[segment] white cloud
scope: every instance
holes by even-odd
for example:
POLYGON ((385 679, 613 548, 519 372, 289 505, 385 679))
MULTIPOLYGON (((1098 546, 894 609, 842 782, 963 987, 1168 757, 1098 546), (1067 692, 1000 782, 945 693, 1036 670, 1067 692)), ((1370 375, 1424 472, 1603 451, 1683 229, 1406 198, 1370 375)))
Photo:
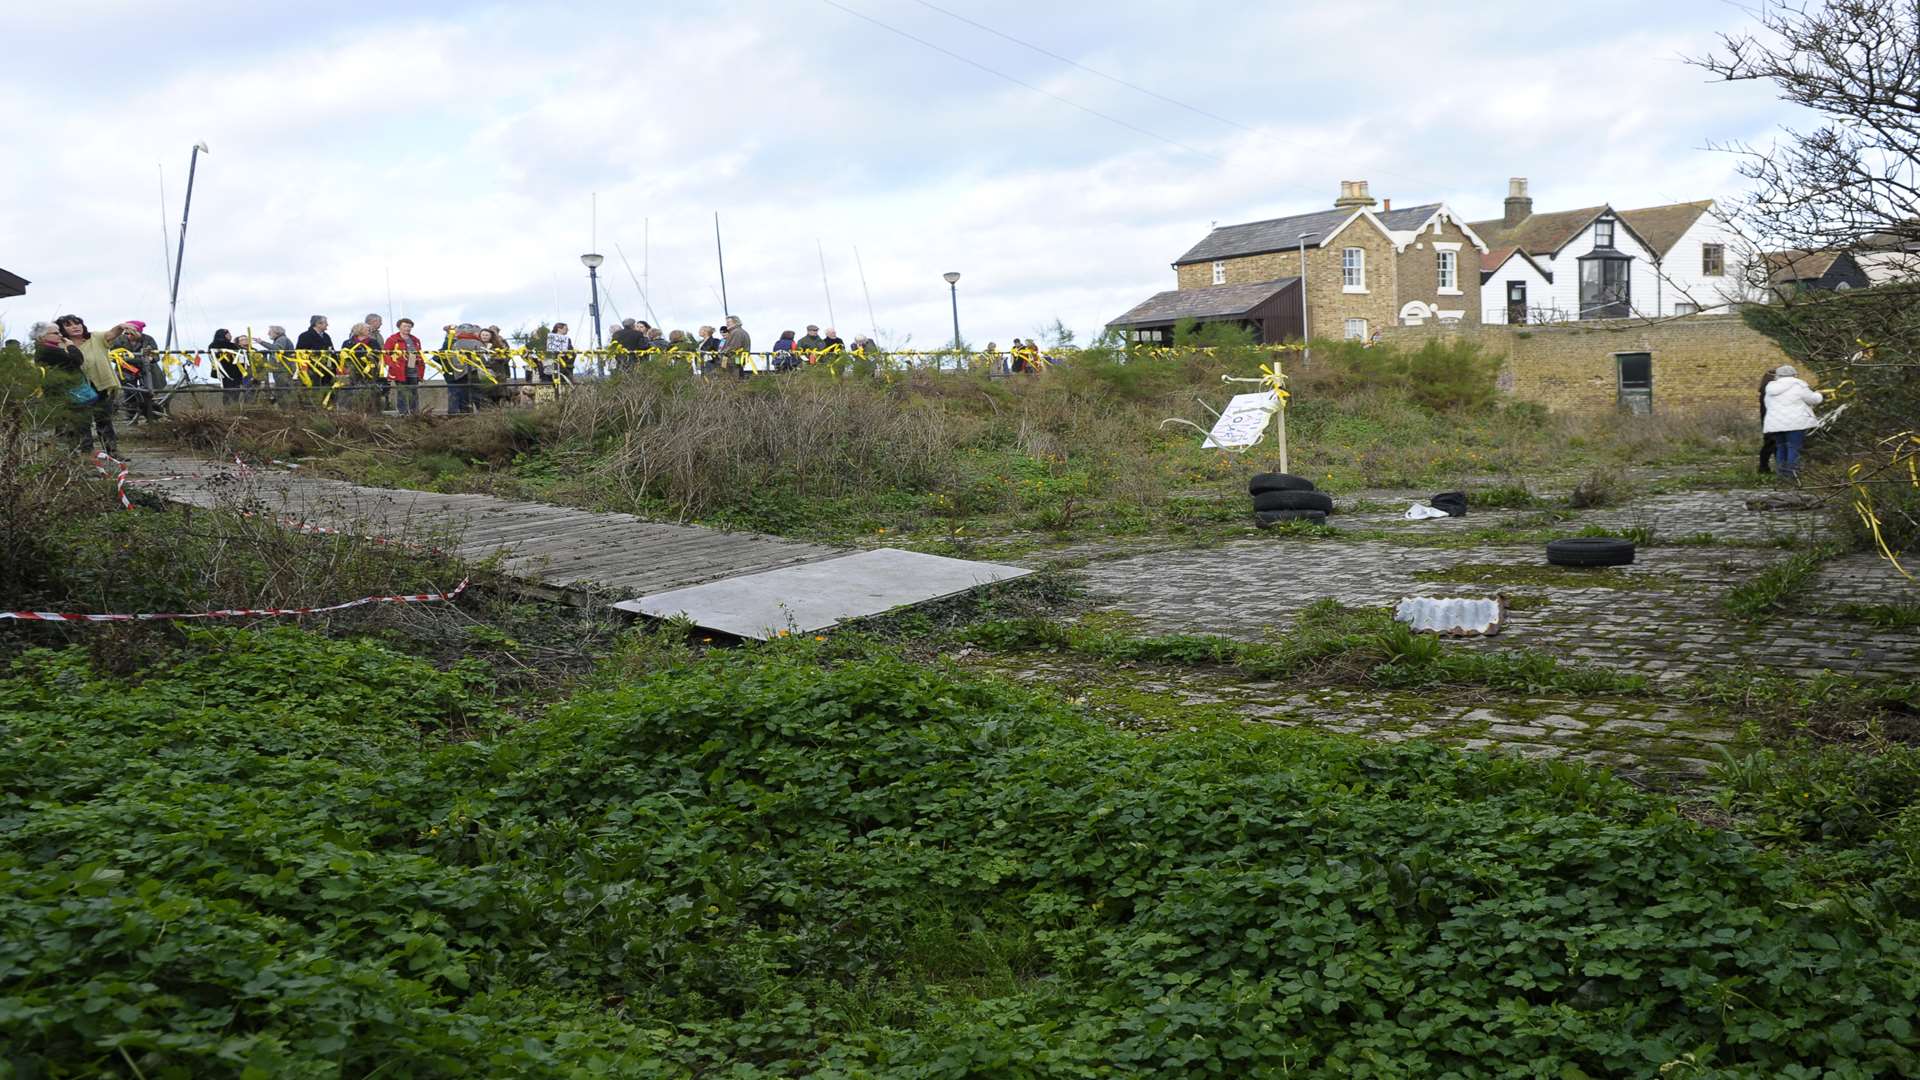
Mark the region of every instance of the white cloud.
POLYGON ((726 232, 729 297, 761 339, 826 318, 817 242, 824 248, 840 330, 869 326, 852 250, 860 249, 879 326, 929 345, 952 333, 943 270, 959 269, 962 331, 975 342, 1029 335, 1058 316, 1083 336, 1173 278, 1167 264, 1216 222, 1227 223, 1327 206, 1340 179, 1364 178, 1401 204, 1443 197, 1471 217, 1496 215, 1508 175, 1529 175, 1542 209, 1610 201, 1623 207, 1732 192, 1732 161, 1698 149, 1710 139, 1758 136, 1783 115, 1764 88, 1713 86, 1677 60, 1741 18, 1737 9, 1632 0, 1609 9, 1490 0, 1448 5, 1372 0, 1331 5, 1114 3, 1047 5, 941 0, 967 16, 1248 126, 1241 131, 1052 60, 903 0, 847 0, 848 5, 1085 105, 1213 154, 1190 155, 994 78, 825 6, 800 0, 551 9, 447 4, 403 10, 352 0, 320 20, 307 8, 204 4, 191 13, 87 2, 0 15, 12 40, 83 40, 99 62, 77 69, 22 49, 8 77, 31 87, 30 106, 0 114, 0 135, 12 149, 0 264, 35 280, 29 296, 0 309, 15 327, 58 309, 163 322, 166 286, 155 162, 166 170, 166 227, 177 228, 187 148, 203 137, 214 147, 196 184, 181 311, 187 339, 325 312, 340 325, 393 299, 425 326, 464 316, 514 326, 557 317, 581 324, 587 289, 577 256, 595 241, 589 214, 596 192, 610 314, 643 306, 613 245, 648 275, 654 308, 668 325, 691 327, 719 315, 711 217, 718 209, 726 232))

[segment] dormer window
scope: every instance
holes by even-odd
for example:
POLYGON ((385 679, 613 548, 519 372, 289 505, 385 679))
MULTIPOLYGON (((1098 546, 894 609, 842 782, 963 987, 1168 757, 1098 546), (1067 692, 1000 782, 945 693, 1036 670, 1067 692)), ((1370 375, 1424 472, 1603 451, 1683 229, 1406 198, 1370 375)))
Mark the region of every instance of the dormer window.
POLYGON ((1594 247, 1611 249, 1615 247, 1615 222, 1611 219, 1601 219, 1594 224, 1594 247))
POLYGON ((1217 260, 1212 263, 1212 285, 1222 285, 1226 283, 1226 264, 1224 260, 1217 260))

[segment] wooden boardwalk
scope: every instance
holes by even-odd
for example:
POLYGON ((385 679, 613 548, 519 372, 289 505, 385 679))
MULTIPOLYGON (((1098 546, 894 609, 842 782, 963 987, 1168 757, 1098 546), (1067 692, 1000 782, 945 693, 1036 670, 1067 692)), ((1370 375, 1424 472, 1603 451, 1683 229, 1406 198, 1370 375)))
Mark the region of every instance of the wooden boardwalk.
POLYGON ((223 499, 258 500, 265 509, 303 522, 361 535, 437 541, 451 537, 453 553, 474 561, 502 555, 504 571, 536 591, 559 597, 591 590, 638 597, 843 556, 850 550, 792 541, 764 535, 652 522, 627 514, 593 511, 487 496, 370 487, 305 475, 276 466, 249 469, 196 457, 160 454, 146 447, 135 451, 130 477, 142 489, 185 504, 212 506, 223 499))

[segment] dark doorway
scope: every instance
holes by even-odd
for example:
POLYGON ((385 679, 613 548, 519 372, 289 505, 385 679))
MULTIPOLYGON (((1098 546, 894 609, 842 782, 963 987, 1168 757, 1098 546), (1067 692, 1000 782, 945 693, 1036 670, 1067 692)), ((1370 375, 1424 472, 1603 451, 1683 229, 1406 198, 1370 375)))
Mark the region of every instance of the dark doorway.
POLYGON ((1523 324, 1527 322, 1527 287, 1525 282, 1515 281, 1507 284, 1507 323, 1512 324, 1523 324))
POLYGON ((1642 352, 1615 354, 1618 370, 1618 397, 1620 409, 1634 415, 1650 415, 1652 411, 1652 383, 1651 354, 1642 352))

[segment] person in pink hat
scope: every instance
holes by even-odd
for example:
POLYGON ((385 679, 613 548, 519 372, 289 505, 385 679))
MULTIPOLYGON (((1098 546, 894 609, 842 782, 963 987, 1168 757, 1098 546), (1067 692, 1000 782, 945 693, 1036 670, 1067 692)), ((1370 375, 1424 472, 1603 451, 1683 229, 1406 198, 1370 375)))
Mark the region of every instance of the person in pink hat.
POLYGON ((156 395, 164 380, 159 357, 159 345, 153 337, 145 332, 145 322, 141 320, 126 320, 121 325, 121 332, 110 345, 115 350, 125 350, 126 355, 120 369, 123 393, 122 406, 129 421, 155 421, 159 418, 156 395))

